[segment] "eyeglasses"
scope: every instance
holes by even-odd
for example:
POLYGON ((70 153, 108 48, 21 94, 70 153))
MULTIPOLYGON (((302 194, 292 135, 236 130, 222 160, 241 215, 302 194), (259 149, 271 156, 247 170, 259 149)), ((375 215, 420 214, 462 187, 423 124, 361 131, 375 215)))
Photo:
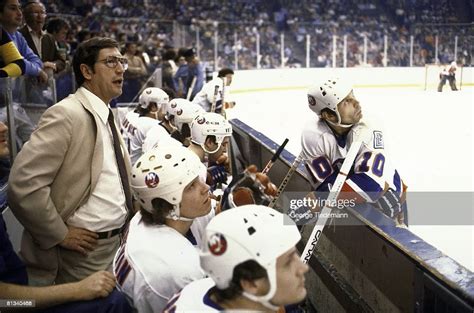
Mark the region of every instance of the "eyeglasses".
POLYGON ((119 63, 121 64, 124 70, 127 70, 128 68, 128 59, 124 57, 110 56, 109 56, 102 60, 98 60, 97 62, 101 62, 105 64, 108 67, 113 69, 116 68, 119 63))

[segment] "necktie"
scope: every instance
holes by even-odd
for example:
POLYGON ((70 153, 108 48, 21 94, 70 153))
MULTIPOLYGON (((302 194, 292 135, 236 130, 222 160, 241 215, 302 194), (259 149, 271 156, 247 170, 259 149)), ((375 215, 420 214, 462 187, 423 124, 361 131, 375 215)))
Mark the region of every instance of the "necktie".
POLYGON ((108 122, 112 133, 113 139, 113 144, 114 150, 119 172, 120 177, 126 201, 126 205, 128 213, 130 219, 132 212, 132 197, 131 197, 129 181, 122 152, 118 135, 117 129, 115 125, 114 118, 112 111, 109 108, 108 122))

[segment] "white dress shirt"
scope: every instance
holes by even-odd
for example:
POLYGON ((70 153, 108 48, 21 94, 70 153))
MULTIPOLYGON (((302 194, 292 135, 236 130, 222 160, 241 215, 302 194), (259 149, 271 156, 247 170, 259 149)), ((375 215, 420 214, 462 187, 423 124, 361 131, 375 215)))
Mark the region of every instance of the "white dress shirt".
POLYGON ((101 135, 103 144, 103 166, 96 186, 87 202, 83 205, 67 220, 67 224, 71 226, 83 228, 95 232, 100 232, 112 230, 123 226, 126 219, 127 213, 125 197, 119 173, 114 151, 112 134, 108 123, 109 107, 99 98, 94 94, 81 86, 85 92, 86 97, 91 104, 93 109, 99 118, 98 130, 101 135))

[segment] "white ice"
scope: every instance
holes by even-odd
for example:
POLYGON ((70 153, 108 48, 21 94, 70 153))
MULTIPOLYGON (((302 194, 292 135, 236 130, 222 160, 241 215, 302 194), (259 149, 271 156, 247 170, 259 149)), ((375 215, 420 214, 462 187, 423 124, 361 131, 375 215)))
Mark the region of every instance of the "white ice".
MULTIPOLYGON (((467 87, 457 92, 448 91, 449 87, 445 85, 444 92, 424 91, 414 88, 397 89, 391 88, 356 88, 355 93, 363 108, 364 118, 383 126, 385 147, 399 172, 408 185, 410 191, 451 192, 473 192, 474 181, 473 168, 473 120, 474 88, 467 87)), ((285 138, 290 139, 286 149, 296 156, 300 151, 300 136, 303 125, 313 114, 307 106, 306 89, 293 89, 234 93, 233 97, 238 105, 228 115, 238 118, 278 143, 282 143, 285 138)), ((450 226, 446 225, 421 225, 410 226, 411 231, 472 271, 474 270, 474 222, 471 214, 471 221, 467 221, 465 225, 450 226)))

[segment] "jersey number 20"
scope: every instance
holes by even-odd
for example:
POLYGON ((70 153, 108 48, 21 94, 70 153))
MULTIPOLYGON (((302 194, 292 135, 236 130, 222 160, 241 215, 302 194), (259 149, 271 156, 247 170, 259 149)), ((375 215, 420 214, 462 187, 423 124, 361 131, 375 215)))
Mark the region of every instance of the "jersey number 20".
POLYGON ((362 172, 367 172, 371 169, 372 173, 377 176, 380 177, 383 175, 383 171, 385 162, 385 158, 383 154, 379 153, 376 154, 372 163, 372 164, 371 168, 368 164, 368 163, 371 158, 372 154, 372 152, 368 151, 363 154, 361 163, 359 166, 359 171, 362 172))

